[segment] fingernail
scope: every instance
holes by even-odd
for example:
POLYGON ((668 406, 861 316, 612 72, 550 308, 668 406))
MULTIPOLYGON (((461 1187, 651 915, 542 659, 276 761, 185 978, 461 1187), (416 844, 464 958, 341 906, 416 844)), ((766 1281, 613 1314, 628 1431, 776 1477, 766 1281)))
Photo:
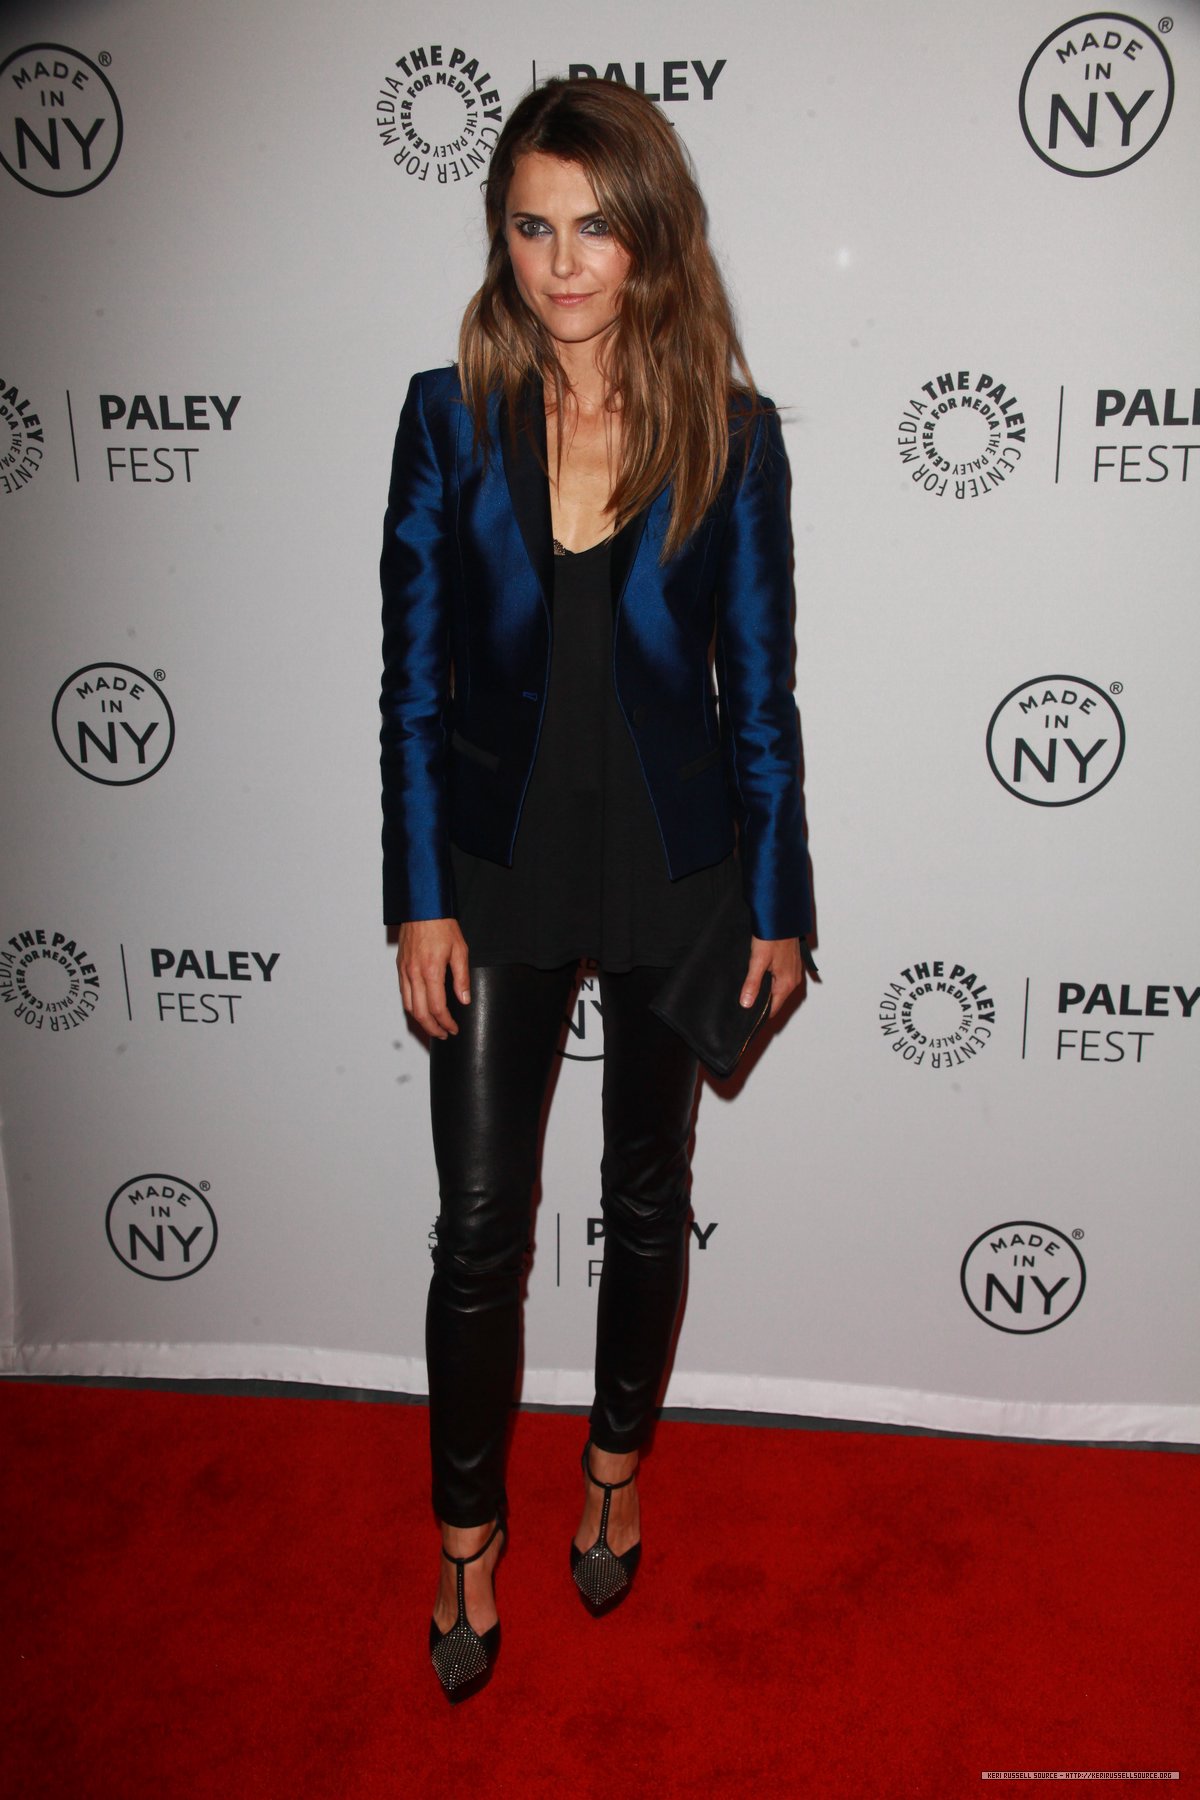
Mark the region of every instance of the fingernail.
POLYGON ((743 991, 740 997, 740 1004, 744 1007, 749 1007, 753 999, 753 993, 748 989, 743 991))
POLYGON ((469 1003, 470 999, 470 995, 468 990, 464 989, 460 991, 459 998, 464 1003, 469 1003))

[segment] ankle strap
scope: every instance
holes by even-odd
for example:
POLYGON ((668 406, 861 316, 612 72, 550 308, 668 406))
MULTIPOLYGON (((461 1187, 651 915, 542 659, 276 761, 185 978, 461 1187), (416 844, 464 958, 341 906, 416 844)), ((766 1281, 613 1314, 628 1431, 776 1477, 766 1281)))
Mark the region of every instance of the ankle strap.
POLYGON ((498 1517, 494 1527, 485 1543, 475 1552, 469 1555, 461 1557, 454 1556, 443 1546, 442 1555, 458 1567, 462 1568, 480 1558, 490 1547, 499 1533, 505 1530, 503 1518, 498 1517))
POLYGON ((636 1477, 638 1471, 636 1467, 630 1475, 621 1481, 609 1483, 600 1481, 592 1475, 589 1462, 589 1453, 591 1446, 590 1442, 584 1448, 581 1459, 581 1465, 588 1481, 610 1493, 629 1485, 636 1477))

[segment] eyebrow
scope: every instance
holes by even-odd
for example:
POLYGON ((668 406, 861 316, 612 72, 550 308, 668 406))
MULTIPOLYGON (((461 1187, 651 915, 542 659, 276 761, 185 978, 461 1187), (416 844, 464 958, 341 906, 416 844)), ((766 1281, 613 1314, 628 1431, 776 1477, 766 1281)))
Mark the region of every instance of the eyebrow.
MULTIPOLYGON (((524 209, 517 209, 511 216, 515 219, 525 219, 535 222, 546 224, 551 222, 543 216, 524 209)), ((598 208, 582 215, 578 215, 572 222, 577 225, 589 222, 604 217, 603 210, 598 208)))

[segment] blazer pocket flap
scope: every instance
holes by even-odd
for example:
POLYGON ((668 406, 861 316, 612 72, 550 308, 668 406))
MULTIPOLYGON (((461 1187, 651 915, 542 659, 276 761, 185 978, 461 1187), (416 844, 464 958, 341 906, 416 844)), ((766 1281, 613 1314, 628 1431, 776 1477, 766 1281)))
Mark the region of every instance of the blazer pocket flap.
POLYGON ((500 756, 477 745, 465 737, 456 728, 451 731, 450 743, 453 749, 466 758, 479 764, 493 772, 499 769, 500 756))
POLYGON ((677 771, 677 779, 685 782, 691 780, 719 762, 721 754, 721 746, 718 744, 698 757, 682 765, 677 771))

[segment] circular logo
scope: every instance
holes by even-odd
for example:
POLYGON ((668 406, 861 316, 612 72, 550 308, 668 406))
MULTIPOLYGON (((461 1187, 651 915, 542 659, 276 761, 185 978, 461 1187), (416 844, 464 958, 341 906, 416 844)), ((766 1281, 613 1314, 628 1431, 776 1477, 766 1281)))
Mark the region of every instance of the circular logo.
POLYGON ((947 1072, 973 1060, 991 1039, 995 1025, 995 1005, 984 981, 964 964, 935 959, 913 963, 888 984, 879 1002, 878 1019, 881 1032, 896 1057, 912 1066, 947 1072))
POLYGON ((0 161, 17 182, 39 193, 60 197, 85 193, 105 179, 118 159, 123 137, 122 111, 115 91, 100 67, 76 51, 60 44, 40 43, 13 52, 0 66, 0 161))
POLYGON ((106 1234, 111 1247, 122 1263, 136 1274, 160 1281, 180 1280, 194 1274, 210 1260, 217 1242, 217 1221, 211 1205, 199 1188, 172 1175, 144 1174, 124 1184, 111 1198, 106 1215, 106 1234))
POLYGON ((15 1018, 29 1028, 54 1034, 64 1033, 85 1022, 98 1005, 99 979, 95 965, 74 938, 63 932, 39 927, 17 932, 0 947, 0 1004, 15 1018))
POLYGON ((157 683, 133 667, 117 663, 98 663, 79 669, 63 683, 55 698, 52 714, 54 738, 64 758, 85 778, 109 785, 132 785, 148 779, 160 769, 170 755, 175 739, 174 716, 165 695, 157 683))
POLYGON ((31 403, 14 384, 0 379, 0 490, 9 495, 28 485, 40 468, 44 457, 44 432, 39 415, 32 408, 31 403))
POLYGON ((503 118, 500 96, 485 62, 460 48, 434 44, 410 50, 398 58, 382 84, 375 100, 375 124, 382 144, 388 149, 396 166, 411 178, 441 187, 481 177, 498 138, 503 118))
POLYGON ((996 1330, 1031 1335, 1055 1327, 1075 1310, 1084 1292, 1086 1273, 1082 1258, 1072 1238, 1043 1223, 1019 1219, 992 1227, 972 1242, 961 1263, 960 1280, 963 1294, 975 1315, 996 1330))
POLYGON ((1009 385, 986 370, 949 369, 925 381, 901 413, 897 434, 899 457, 915 486, 934 497, 967 500, 984 497, 1005 483, 1021 462, 1026 439, 1026 419, 1019 399, 1009 385))
POLYGON ((603 1032, 599 983, 595 972, 599 965, 589 960, 582 965, 584 974, 572 996, 571 1009, 565 1015, 564 1029, 556 1053, 567 1060, 587 1061, 602 1060, 604 1053, 603 1032))
POLYGON ((1079 16, 1051 33, 1033 54, 1023 76, 1019 98, 1021 124, 1030 146, 1043 161, 1064 174, 1085 177, 1107 175, 1127 167, 1146 153, 1162 133, 1173 105, 1174 83, 1172 64, 1158 35, 1138 20, 1122 13, 1098 12, 1079 16))
POLYGON ((1025 802, 1041 806, 1070 806, 1093 796, 1113 778, 1126 749, 1123 718, 1109 694, 1091 682, 1075 676, 1048 675, 1027 682, 1010 692, 994 711, 987 730, 987 757, 994 776, 1009 792, 1025 802))

